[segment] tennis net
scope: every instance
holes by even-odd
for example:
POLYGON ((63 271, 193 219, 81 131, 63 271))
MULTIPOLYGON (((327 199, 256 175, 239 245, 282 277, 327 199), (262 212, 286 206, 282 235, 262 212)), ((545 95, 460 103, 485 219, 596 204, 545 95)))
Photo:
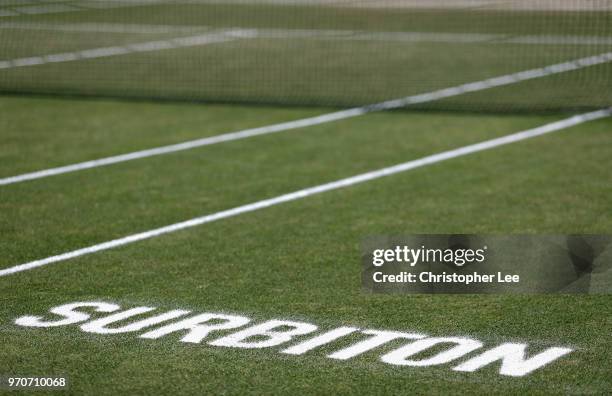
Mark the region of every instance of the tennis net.
MULTIPOLYGON (((358 0, 229 0, 225 1, 203 0, 0 0, 0 92, 101 96, 218 102, 349 107, 379 102, 547 66, 612 53, 612 0, 358 0)), ((420 108, 484 111, 549 111, 589 109, 612 105, 612 58, 608 61, 505 86, 415 105, 420 108)))

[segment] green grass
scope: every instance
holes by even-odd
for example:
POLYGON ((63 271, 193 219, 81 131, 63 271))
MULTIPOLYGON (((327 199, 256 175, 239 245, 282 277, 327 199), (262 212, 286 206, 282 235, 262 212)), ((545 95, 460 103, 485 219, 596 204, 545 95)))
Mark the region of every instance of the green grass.
MULTIPOLYGON (((359 245, 364 236, 376 234, 443 233, 610 233, 612 229, 611 119, 604 119, 542 137, 410 171, 387 178, 285 204, 103 252, 0 278, 0 374, 67 374, 71 381, 69 391, 74 394, 173 393, 396 394, 400 393, 605 394, 610 388, 610 337, 611 297, 606 295, 564 296, 424 296, 373 295, 361 293, 359 245), (568 345, 577 351, 523 378, 502 377, 492 368, 470 374, 454 372, 446 365, 436 368, 399 368, 380 363, 375 352, 342 363, 325 358, 325 349, 297 357, 280 355, 277 348, 247 351, 179 343, 176 336, 144 341, 133 334, 104 336, 84 333, 75 326, 41 329, 20 328, 11 322, 20 315, 46 313, 50 307, 81 300, 103 300, 129 307, 140 305, 243 314, 256 319, 287 318, 310 321, 325 329, 341 325, 421 332, 439 336, 470 335, 489 344, 512 340, 528 342, 534 349, 568 345)), ((568 114, 532 115, 396 112, 367 115, 359 118, 1 187, 0 196, 0 269, 6 267, 251 202, 548 123, 568 114)), ((57 165, 322 113, 328 109, 188 105, 2 97, 0 101, 0 177, 57 165)))
MULTIPOLYGON (((0 70, 0 90, 7 92, 66 94, 97 96, 176 99, 212 102, 331 106, 361 105, 416 94, 612 51, 612 45, 544 45, 514 44, 484 41, 468 43, 282 38, 265 38, 261 37, 192 47, 0 70)), ((150 34, 46 31, 17 28, 0 28, 0 60, 43 55, 202 34, 206 28, 234 28, 336 30, 353 30, 369 32, 424 32, 468 34, 473 33, 499 34, 509 37, 536 35, 612 36, 612 12, 533 13, 393 10, 349 7, 198 5, 160 5, 4 18, 8 22, 73 24, 96 23, 160 25, 187 28, 194 31, 150 34)), ((521 84, 512 92, 491 91, 477 96, 466 95, 456 99, 423 106, 447 110, 465 109, 482 111, 521 110, 565 111, 604 106, 612 100, 609 84, 612 68, 609 63, 528 85, 521 84)))

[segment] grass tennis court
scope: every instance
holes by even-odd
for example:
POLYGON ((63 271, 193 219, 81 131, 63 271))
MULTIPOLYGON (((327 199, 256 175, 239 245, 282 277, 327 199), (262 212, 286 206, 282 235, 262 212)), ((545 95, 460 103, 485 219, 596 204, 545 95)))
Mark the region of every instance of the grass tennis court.
MULTIPOLYGON (((369 235, 447 234, 610 234, 612 229, 612 82, 612 38, 609 12, 513 12, 494 10, 421 10, 319 5, 221 4, 193 1, 178 2, 31 1, 18 5, 0 1, 0 378, 11 376, 65 376, 70 382, 64 390, 20 390, 33 393, 110 394, 607 394, 612 387, 611 295, 374 295, 361 290, 360 242, 369 235), (298 335, 289 342, 265 348, 229 348, 213 342, 238 330, 215 330, 198 343, 184 342, 185 329, 150 340, 141 336, 161 324, 115 334, 89 332, 79 323, 33 327, 17 320, 58 320, 51 308, 75 302, 115 304, 125 310, 144 306, 158 309, 141 317, 171 311, 248 317, 252 326, 272 319, 316 324, 318 333, 298 335), (504 343, 526 344, 528 357, 557 346, 572 352, 523 376, 502 375, 499 360, 472 372, 454 369, 481 351, 441 364, 406 367, 386 363, 382 356, 407 343, 397 338, 345 360, 330 358, 333 353, 361 342, 367 333, 354 332, 303 354, 287 354, 286 347, 338 326, 424 334, 430 338, 478 339, 486 350, 504 343), (10 177, 217 137, 234 133, 233 138, 39 177, 8 182, 10 177), (219 219, 9 272, 13 268, 207 216, 221 215, 219 219), (419 165, 355 183, 353 177, 419 160, 419 165), (408 97, 407 106, 374 107, 366 105, 408 97), (259 204, 294 193, 291 199, 259 204), (19 7, 41 6, 35 14, 19 7), (253 206, 225 217, 223 212, 253 206), (240 135, 257 127, 266 132, 240 135), (335 182, 334 188, 311 192, 335 182), (483 149, 468 151, 484 141, 483 149)), ((78 308, 94 321, 120 310, 78 308)), ((440 345, 412 356, 423 360, 448 351, 440 345)), ((137 320, 129 317, 108 326, 114 328, 137 320)))
MULTIPOLYGON (((2 372, 70 373, 73 393, 170 391, 215 392, 397 392, 408 387, 447 392, 459 387, 470 392, 600 393, 610 386, 607 359, 610 309, 608 296, 364 296, 356 283, 360 269, 355 250, 361 235, 394 232, 547 233, 570 232, 599 233, 611 229, 609 168, 610 120, 600 120, 551 135, 268 209, 0 279, 2 291, 2 372), (173 337, 152 341, 84 334, 74 328, 24 330, 6 321, 23 314, 46 312, 49 307, 65 302, 103 299, 131 306, 142 305, 244 313, 259 317, 274 315, 284 318, 307 319, 329 326, 341 324, 476 336, 492 340, 500 338, 528 340, 541 347, 558 343, 576 346, 577 354, 525 379, 501 378, 493 369, 470 376, 443 368, 403 369, 385 367, 370 353, 351 363, 326 362, 322 351, 292 360, 270 351, 234 351, 179 345, 173 337)), ((527 116, 393 112, 205 148, 3 187, 1 192, 2 230, 2 267, 44 257, 411 159, 537 126, 558 119, 563 115, 527 116)), ((2 157, 3 176, 49 166, 135 150, 144 133, 153 145, 193 137, 311 115, 326 109, 292 109, 136 103, 3 97, 1 111, 12 116, 2 121, 3 139, 14 148, 2 157)))

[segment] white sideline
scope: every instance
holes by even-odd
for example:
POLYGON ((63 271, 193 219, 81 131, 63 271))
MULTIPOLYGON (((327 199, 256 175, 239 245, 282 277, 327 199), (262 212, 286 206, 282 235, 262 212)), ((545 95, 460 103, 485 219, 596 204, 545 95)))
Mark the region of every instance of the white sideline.
POLYGON ((55 31, 80 32, 105 33, 131 33, 150 34, 173 33, 193 33, 198 31, 214 29, 210 26, 197 26, 193 25, 189 26, 137 24, 102 23, 56 23, 24 22, 5 22, 0 24, 0 29, 13 29, 32 30, 55 31))
MULTIPOLYGON (((347 30, 291 29, 263 29, 244 27, 232 27, 228 29, 252 32, 257 38, 274 39, 311 39, 361 41, 390 41, 412 43, 430 42, 439 43, 459 43, 516 44, 549 45, 593 46, 612 45, 612 36, 552 35, 517 35, 482 33, 458 33, 436 32, 400 31, 395 32, 347 30)), ((9 22, 0 24, 0 29, 46 30, 53 31, 84 32, 127 33, 153 34, 164 33, 186 33, 212 29, 215 27, 203 25, 158 25, 136 24, 100 23, 70 23, 9 22)))
MULTIPOLYGON (((594 1, 558 0, 554 1, 546 0, 523 0, 501 1, 479 0, 357 0, 238 0, 151 0, 147 3, 168 4, 234 4, 238 5, 261 4, 267 4, 285 6, 303 5, 308 6, 323 6, 357 8, 418 9, 463 9, 524 11, 528 10, 553 11, 610 11, 611 5, 606 1, 594 1)), ((146 0, 111 0, 118 3, 129 4, 141 4, 146 0)))
POLYGON ((56 175, 133 160, 211 145, 219 143, 237 140, 327 123, 359 116, 369 113, 399 108, 414 104, 424 103, 501 86, 575 70, 612 61, 612 51, 598 55, 501 76, 422 94, 407 97, 349 109, 278 124, 243 130, 195 140, 98 159, 23 174, 4 178, 0 178, 0 186, 12 184, 56 175))
POLYGON ((455 158, 532 138, 571 127, 586 122, 612 116, 612 108, 610 108, 571 117, 532 129, 524 131, 439 153, 385 168, 346 178, 282 195, 196 218, 102 243, 54 256, 0 270, 0 277, 20 272, 82 256, 170 233, 226 218, 296 200, 369 181, 455 158))
MULTIPOLYGON (((306 39, 310 38, 315 39, 345 40, 360 41, 366 40, 383 41, 418 42, 461 43, 516 44, 569 45, 585 45, 589 46, 602 45, 612 45, 612 37, 608 36, 556 35, 519 35, 476 33, 420 32, 401 31, 393 32, 380 32, 352 30, 285 29, 262 29, 243 27, 232 27, 225 30, 242 32, 246 35, 259 38, 286 39, 295 38, 306 39)), ((200 25, 158 25, 107 23, 56 23, 24 22, 8 22, 0 24, 0 29, 54 30, 76 32, 133 33, 192 33, 204 30, 219 29, 212 26, 200 25)))
POLYGON ((160 2, 156 0, 146 1, 146 0, 135 2, 116 1, 111 3, 108 0, 102 1, 91 0, 93 1, 76 1, 45 5, 40 2, 29 2, 22 5, 16 4, 0 4, 0 17, 10 17, 37 14, 51 14, 72 12, 81 11, 88 11, 100 9, 153 5, 160 2))
POLYGON ((153 41, 143 42, 118 46, 105 47, 83 50, 78 51, 37 56, 0 61, 0 69, 7 69, 53 63, 73 61, 129 54, 141 52, 146 52, 180 48, 224 42, 246 37, 248 33, 238 30, 220 30, 212 32, 192 36, 153 41))
POLYGON ((26 15, 33 14, 40 14, 61 13, 77 11, 83 10, 68 4, 49 4, 45 5, 41 4, 36 5, 30 5, 17 7, 13 7, 12 10, 17 12, 17 13, 26 15))

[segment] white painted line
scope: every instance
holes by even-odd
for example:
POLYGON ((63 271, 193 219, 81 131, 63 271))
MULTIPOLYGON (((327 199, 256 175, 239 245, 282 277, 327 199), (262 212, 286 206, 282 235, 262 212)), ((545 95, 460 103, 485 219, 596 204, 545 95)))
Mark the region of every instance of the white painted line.
POLYGON ((12 9, 21 14, 39 14, 60 13, 78 11, 82 9, 65 4, 50 4, 48 5, 40 5, 28 6, 16 7, 12 9))
POLYGON ((0 24, 0 29, 13 29, 32 30, 55 31, 80 32, 105 33, 126 33, 149 34, 178 33, 187 33, 202 30, 209 30, 213 28, 206 26, 189 26, 167 25, 126 24, 106 23, 44 23, 22 22, 5 22, 0 24))
POLYGON ((19 14, 15 12, 10 10, 6 10, 0 9, 0 17, 18 16, 19 14))
POLYGON ((143 52, 182 48, 230 41, 245 37, 238 31, 230 30, 228 31, 218 31, 192 36, 149 42, 135 43, 122 46, 105 47, 64 53, 0 61, 0 70, 21 67, 79 60, 124 55, 137 52, 143 52))
POLYGON ((13 67, 19 67, 28 66, 39 65, 45 63, 44 59, 41 57, 30 57, 28 58, 24 58, 13 60, 12 63, 13 67))
POLYGON ((125 7, 142 6, 150 5, 156 3, 160 2, 148 1, 150 2, 144 1, 130 3, 122 2, 112 2, 108 0, 102 1, 82 1, 78 3, 79 7, 90 9, 105 9, 125 7))
POLYGON ((531 36, 518 36, 500 40, 500 42, 505 43, 531 44, 544 45, 550 44, 551 45, 612 45, 612 37, 608 36, 574 36, 552 35, 535 35, 531 36))
MULTIPOLYGON (((255 31, 260 38, 268 38, 289 39, 293 38, 339 40, 368 41, 389 41, 415 43, 425 42, 444 43, 480 43, 501 44, 505 43, 514 44, 555 45, 612 45, 612 37, 606 36, 584 36, 544 35, 514 36, 499 34, 477 33, 454 33, 432 32, 377 32, 342 30, 279 29, 250 29, 255 31)), ((249 30, 247 27, 242 30, 249 30)))
MULTIPOLYGON (((23 5, 28 4, 28 1, 26 0, 0 0, 0 7, 7 6, 19 5, 23 5)), ((36 4, 36 2, 33 3, 36 4)))
MULTIPOLYGON (((251 31, 260 38, 273 39, 313 39, 359 41, 388 41, 414 43, 426 42, 443 43, 473 43, 553 45, 590 46, 601 45, 612 45, 612 36, 548 35, 515 35, 480 33, 411 32, 402 31, 396 32, 383 32, 348 30, 290 29, 257 29, 245 27, 231 27, 230 30, 251 31)), ((9 22, 0 24, 0 28, 7 29, 16 29, 85 32, 134 33, 179 33, 192 32, 204 29, 214 29, 210 26, 186 25, 150 25, 106 23, 43 23, 21 22, 9 22)))
POLYGON ((28 2, 16 2, 4 4, 0 3, 0 6, 9 6, 13 9, 0 9, 0 17, 15 16, 37 14, 49 14, 91 10, 111 8, 127 7, 144 6, 159 3, 158 1, 121 2, 111 2, 106 0, 102 1, 91 1, 87 2, 73 1, 69 3, 44 4, 28 2), (25 4, 34 4, 32 5, 23 5, 25 4))
MULTIPOLYGON (((0 178, 0 186, 93 168, 201 147, 263 135, 280 132, 327 123, 359 116, 369 113, 400 108, 410 105, 424 103, 469 93, 488 89, 575 70, 612 61, 612 52, 594 56, 493 78, 431 92, 340 111, 278 124, 243 130, 144 150, 47 169, 4 178, 0 178)), ((63 61, 63 57, 53 60, 48 56, 44 59, 48 62, 57 61, 63 61)), ((73 56, 73 53, 55 55, 55 57, 73 56)), ((4 66, 0 60, 0 69, 4 66)), ((179 40, 192 40, 188 38, 179 40)))
POLYGON ((314 195, 351 186, 425 166, 528 139, 558 131, 590 121, 612 116, 612 108, 575 116, 528 130, 443 152, 385 168, 282 195, 196 218, 102 243, 54 256, 7 268, 0 271, 0 277, 32 269, 125 245, 208 223, 292 201, 301 199, 314 195))
MULTIPOLYGON (((391 9, 427 9, 438 10, 442 9, 451 10, 455 9, 472 10, 541 11, 553 12, 558 11, 612 11, 612 5, 609 0, 484 0, 350 0, 167 0, 158 3, 208 5, 213 4, 258 5, 265 4, 287 6, 322 6, 356 8, 391 9)), ((139 4, 144 0, 109 0, 130 4, 139 4)))

